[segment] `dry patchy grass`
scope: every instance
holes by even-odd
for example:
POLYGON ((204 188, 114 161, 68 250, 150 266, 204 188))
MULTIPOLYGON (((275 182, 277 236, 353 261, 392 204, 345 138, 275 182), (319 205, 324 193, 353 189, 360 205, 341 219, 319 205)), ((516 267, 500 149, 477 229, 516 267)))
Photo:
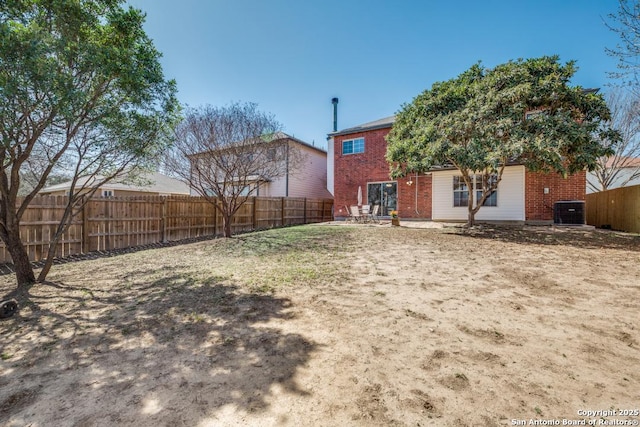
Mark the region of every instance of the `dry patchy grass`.
MULTIPOLYGON (((31 287, 18 315, 1 323, 0 425, 36 425, 506 425, 513 419, 576 418, 576 410, 632 406, 640 400, 638 309, 640 305, 640 237, 610 232, 499 227, 427 229, 355 226, 304 226, 255 233, 56 266, 48 283, 31 287)), ((13 288, 13 276, 0 277, 0 289, 4 295, 13 288)))

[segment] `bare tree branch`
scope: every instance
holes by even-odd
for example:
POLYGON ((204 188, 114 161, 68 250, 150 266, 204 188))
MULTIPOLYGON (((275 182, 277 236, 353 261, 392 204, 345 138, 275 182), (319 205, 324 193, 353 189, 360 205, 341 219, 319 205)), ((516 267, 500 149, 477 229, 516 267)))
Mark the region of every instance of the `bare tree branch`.
POLYGON ((609 55, 618 58, 618 71, 610 73, 611 77, 618 79, 637 93, 640 83, 640 4, 637 0, 619 0, 619 8, 617 12, 608 16, 609 22, 605 21, 605 25, 620 37, 620 42, 613 48, 607 48, 606 51, 609 55))
POLYGON ((247 103, 218 108, 207 106, 189 111, 184 120, 178 127, 173 151, 166 161, 167 169, 189 185, 194 192, 205 198, 221 211, 224 221, 225 237, 231 237, 231 221, 233 216, 249 197, 256 195, 265 184, 294 170, 301 164, 302 154, 291 142, 290 137, 280 131, 281 125, 270 115, 258 111, 256 104, 247 103))
POLYGON ((607 124, 617 130, 619 134, 616 138, 606 139, 609 134, 604 133, 603 144, 611 148, 615 152, 612 156, 600 158, 595 169, 586 183, 592 191, 602 191, 613 188, 626 186, 632 181, 640 178, 640 97, 630 90, 620 88, 610 91, 605 97, 611 111, 611 121, 607 124))

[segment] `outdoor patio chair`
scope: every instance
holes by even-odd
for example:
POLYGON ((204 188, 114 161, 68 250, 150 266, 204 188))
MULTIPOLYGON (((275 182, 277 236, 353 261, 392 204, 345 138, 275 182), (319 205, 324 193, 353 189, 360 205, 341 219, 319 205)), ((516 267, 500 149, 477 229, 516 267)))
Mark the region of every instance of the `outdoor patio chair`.
POLYGON ((368 222, 370 218, 370 206, 368 205, 363 205, 361 209, 361 213, 362 219, 364 222, 368 222))
POLYGON ((358 222, 362 222, 363 220, 363 218, 357 205, 352 205, 350 208, 351 215, 354 221, 358 222))
POLYGON ((346 213, 345 222, 347 222, 354 221, 354 217, 352 216, 350 208, 346 205, 344 206, 346 213))
POLYGON ((372 212, 370 213, 370 217, 372 221, 374 221, 378 223, 380 223, 379 214, 380 209, 380 205, 374 205, 373 208, 372 212))

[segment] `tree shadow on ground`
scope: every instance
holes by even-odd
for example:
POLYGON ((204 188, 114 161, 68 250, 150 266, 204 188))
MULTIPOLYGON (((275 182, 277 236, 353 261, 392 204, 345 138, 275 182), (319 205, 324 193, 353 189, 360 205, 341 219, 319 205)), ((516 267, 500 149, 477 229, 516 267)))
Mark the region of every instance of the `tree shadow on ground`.
POLYGON ((567 227, 500 226, 499 225, 483 225, 471 228, 456 228, 448 229, 444 232, 472 238, 496 240, 510 243, 578 247, 588 249, 612 249, 640 251, 640 235, 627 233, 623 233, 607 230, 595 230, 567 227))
POLYGON ((199 419, 213 418, 220 409, 253 412, 267 410, 273 392, 304 395, 308 393, 296 381, 296 370, 308 362, 317 345, 298 334, 284 332, 281 326, 292 317, 290 300, 269 295, 247 293, 238 286, 213 277, 198 279, 186 273, 175 272, 149 283, 126 284, 119 290, 105 290, 52 282, 33 286, 25 297, 21 311, 14 317, 0 322, 3 344, 0 379, 0 425, 55 425, 138 424, 195 425, 199 419))
MULTIPOLYGON (((219 235, 206 235, 201 236, 163 242, 159 242, 143 245, 134 246, 118 249, 90 251, 85 253, 73 254, 62 257, 55 257, 53 263, 54 266, 73 262, 86 261, 111 257, 153 249, 165 248, 217 239, 219 235)), ((10 262, 0 263, 0 276, 7 275, 15 273, 15 266, 10 262)), ((32 267, 35 269, 44 267, 46 260, 32 261, 32 267)))

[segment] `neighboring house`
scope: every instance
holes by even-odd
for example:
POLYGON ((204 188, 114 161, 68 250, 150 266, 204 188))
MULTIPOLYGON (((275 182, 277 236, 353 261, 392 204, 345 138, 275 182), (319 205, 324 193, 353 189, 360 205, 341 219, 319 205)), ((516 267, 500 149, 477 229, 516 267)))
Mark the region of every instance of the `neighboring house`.
MULTIPOLYGON (((110 181, 99 187, 95 194, 96 197, 148 196, 159 196, 190 195, 189 186, 181 181, 159 173, 150 173, 137 178, 135 183, 122 183, 110 181)), ((39 193, 43 195, 67 195, 70 188, 70 182, 67 182, 42 188, 39 193)), ((84 186, 87 182, 89 178, 80 178, 76 184, 76 188, 84 186)))
MULTIPOLYGON (((640 185, 640 158, 634 157, 624 157, 616 158, 612 157, 607 160, 606 167, 607 169, 611 169, 611 173, 615 173, 615 177, 611 181, 607 188, 608 189, 618 188, 624 186, 640 185)), ((586 191, 588 194, 593 192, 602 191, 602 186, 594 172, 587 172, 587 187, 586 191)))
MULTIPOLYGON (((292 158, 290 165, 288 154, 284 156, 275 156, 273 161, 282 162, 281 167, 271 168, 264 168, 276 170, 281 173, 274 177, 263 176, 259 174, 249 176, 247 180, 252 188, 246 188, 243 195, 253 191, 252 196, 267 197, 294 197, 317 198, 333 198, 327 189, 327 152, 322 149, 282 132, 278 132, 270 141, 279 148, 288 147, 287 153, 295 151, 295 163, 292 158)), ((207 153, 196 153, 191 156, 191 161, 205 155, 207 153)), ((192 194, 196 195, 196 191, 192 189, 192 194)), ((255 162, 260 165, 263 162, 255 162)))
MULTIPOLYGON (((328 170, 333 170, 333 180, 329 182, 329 189, 334 195, 334 214, 337 218, 346 216, 345 207, 357 203, 358 188, 361 188, 363 204, 381 205, 381 215, 388 216, 392 210, 397 210, 400 218, 428 219, 440 221, 466 221, 468 216, 467 200, 468 194, 464 185, 460 185, 460 174, 453 168, 439 168, 425 174, 413 174, 397 180, 389 179, 389 165, 385 158, 387 143, 385 138, 391 129, 395 118, 389 117, 329 134, 329 147, 328 170)), ((490 197, 476 215, 478 221, 512 221, 532 223, 548 223, 553 221, 553 207, 555 202, 565 200, 585 200, 586 172, 581 172, 564 179, 558 173, 544 174, 527 171, 523 165, 514 164, 506 167, 496 193, 490 197)))

